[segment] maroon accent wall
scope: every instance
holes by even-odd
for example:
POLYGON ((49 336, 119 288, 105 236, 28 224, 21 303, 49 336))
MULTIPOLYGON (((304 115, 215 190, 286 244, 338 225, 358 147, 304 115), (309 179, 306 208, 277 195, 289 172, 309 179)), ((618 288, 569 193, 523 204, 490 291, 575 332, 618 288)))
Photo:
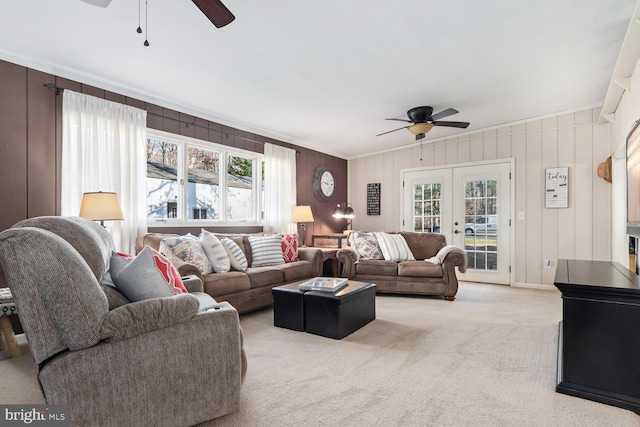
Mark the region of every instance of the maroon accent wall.
POLYGON ((59 87, 147 110, 147 126, 151 128, 262 153, 265 141, 297 150, 297 204, 310 204, 316 221, 308 225, 307 244, 310 244, 312 234, 323 234, 342 231, 346 225, 346 221, 332 219, 332 211, 336 204, 346 202, 347 186, 347 161, 324 153, 230 127, 95 87, 0 60, 0 231, 8 228, 20 220, 35 216, 60 214, 60 171, 62 136, 62 96, 44 87, 44 83, 52 83, 59 87), (319 202, 313 194, 311 182, 314 170, 321 164, 331 169, 336 179, 336 191, 328 202, 319 202))

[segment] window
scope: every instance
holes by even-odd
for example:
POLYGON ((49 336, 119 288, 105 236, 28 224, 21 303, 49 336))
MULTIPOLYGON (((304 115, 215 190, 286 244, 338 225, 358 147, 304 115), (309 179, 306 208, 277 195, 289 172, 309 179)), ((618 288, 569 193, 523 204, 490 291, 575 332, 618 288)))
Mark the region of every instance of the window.
POLYGON ((147 218, 151 221, 165 222, 204 221, 221 223, 235 223, 260 222, 262 217, 262 155, 216 144, 150 130, 147 141, 147 218))
POLYGON ((431 183, 427 184, 422 184, 414 185, 414 213, 413 217, 414 221, 414 231, 419 232, 440 232, 441 216, 440 206, 441 200, 441 184, 437 183, 431 183))

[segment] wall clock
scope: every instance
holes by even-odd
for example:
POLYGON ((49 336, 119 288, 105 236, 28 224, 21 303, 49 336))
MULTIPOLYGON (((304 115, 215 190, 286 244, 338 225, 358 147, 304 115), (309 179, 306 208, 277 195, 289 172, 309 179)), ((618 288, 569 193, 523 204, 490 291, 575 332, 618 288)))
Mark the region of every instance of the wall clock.
POLYGON ((335 190, 335 180, 333 175, 330 170, 323 166, 318 166, 314 172, 312 184, 313 191, 317 199, 321 201, 326 201, 330 199, 333 194, 335 190))

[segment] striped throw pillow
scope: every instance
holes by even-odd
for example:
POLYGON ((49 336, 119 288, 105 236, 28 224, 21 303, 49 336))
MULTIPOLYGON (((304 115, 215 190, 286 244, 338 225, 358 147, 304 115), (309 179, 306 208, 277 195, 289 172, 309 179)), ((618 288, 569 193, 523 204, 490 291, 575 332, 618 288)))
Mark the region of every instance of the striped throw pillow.
POLYGON ((201 229, 200 240, 205 253, 211 264, 214 272, 217 273, 228 272, 230 269, 230 258, 225 248, 217 237, 213 234, 205 229, 201 229))
POLYGON ((228 238, 223 238, 221 241, 229 257, 231 267, 235 270, 241 271, 245 271, 248 267, 248 262, 246 256, 242 250, 237 243, 232 240, 228 238))
POLYGON ((390 234, 382 232, 374 232, 385 260, 398 262, 401 261, 415 260, 415 259, 403 236, 399 234, 390 234))
POLYGON ((285 263, 282 251, 281 240, 282 240, 281 235, 277 234, 278 235, 264 236, 250 236, 249 241, 252 253, 252 263, 251 267, 256 267, 276 265, 285 263))

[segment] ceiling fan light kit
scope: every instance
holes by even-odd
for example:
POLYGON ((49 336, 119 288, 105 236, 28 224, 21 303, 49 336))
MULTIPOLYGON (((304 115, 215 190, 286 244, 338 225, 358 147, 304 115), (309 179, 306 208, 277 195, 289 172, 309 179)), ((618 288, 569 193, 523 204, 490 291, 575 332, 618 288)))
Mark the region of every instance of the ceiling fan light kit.
POLYGON ((403 129, 409 130, 412 134, 416 135, 416 140, 420 140, 435 126, 447 127, 466 128, 469 126, 470 122, 438 121, 440 119, 460 112, 451 107, 433 115, 433 108, 429 106, 421 106, 410 109, 407 113, 409 120, 403 119, 389 118, 384 120, 404 121, 411 124, 403 127, 382 133, 375 136, 380 136, 403 129))
POLYGON ((80 0, 85 3, 100 7, 106 7, 110 4, 112 0, 80 0))
POLYGON ((408 127, 407 129, 412 133, 415 135, 428 133, 434 126, 433 124, 424 122, 425 123, 417 123, 408 127))

